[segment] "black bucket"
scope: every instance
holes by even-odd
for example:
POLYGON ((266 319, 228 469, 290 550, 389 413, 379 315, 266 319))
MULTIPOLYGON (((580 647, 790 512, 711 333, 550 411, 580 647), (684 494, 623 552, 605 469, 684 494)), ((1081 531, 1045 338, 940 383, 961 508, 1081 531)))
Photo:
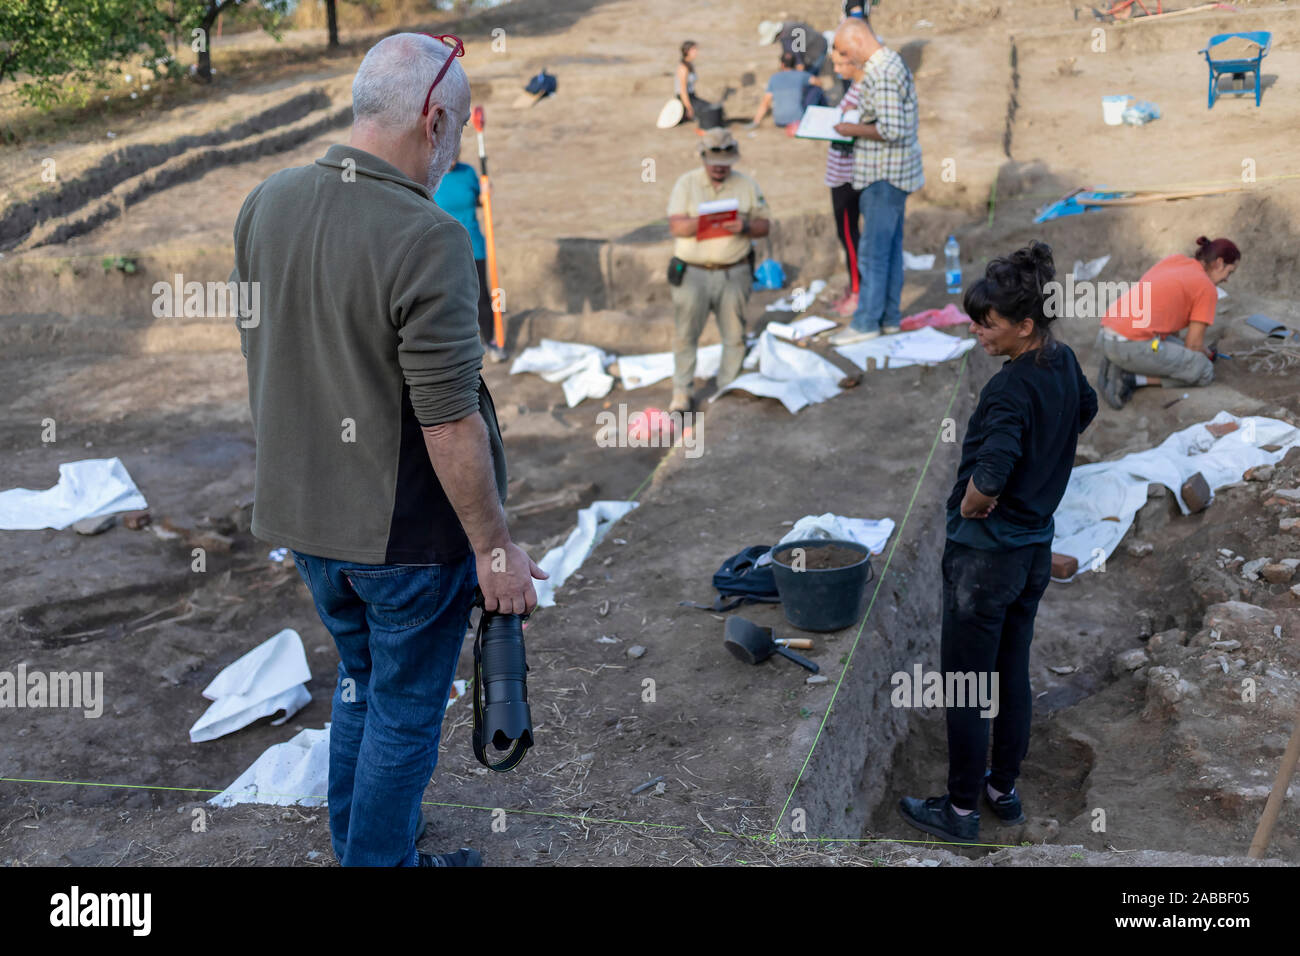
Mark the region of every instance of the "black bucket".
POLYGON ((706 106, 699 106, 696 110, 697 126, 703 130, 724 126, 724 113, 722 104, 710 104, 706 106))
POLYGON ((866 585, 872 578, 869 549, 857 542, 833 539, 807 539, 785 543, 772 550, 772 567, 787 621, 794 627, 807 631, 824 632, 841 630, 859 621, 863 612, 867 593, 866 585), (860 562, 840 568, 794 570, 789 564, 790 554, 794 548, 811 549, 832 546, 858 552, 862 556, 860 562))

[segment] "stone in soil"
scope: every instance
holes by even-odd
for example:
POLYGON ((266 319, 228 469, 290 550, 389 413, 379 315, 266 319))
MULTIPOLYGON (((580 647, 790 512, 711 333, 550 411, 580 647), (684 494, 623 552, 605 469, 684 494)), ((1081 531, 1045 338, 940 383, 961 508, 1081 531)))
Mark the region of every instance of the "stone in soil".
POLYGON ((1280 584, 1288 583, 1294 575, 1294 569, 1282 563, 1265 564, 1259 571, 1259 576, 1269 583, 1280 584))
POLYGON ((1155 547, 1150 542, 1134 540, 1129 542, 1125 545, 1125 549, 1128 554, 1133 557, 1143 557, 1152 553, 1155 547))
POLYGON ((76 521, 72 526, 77 534, 89 536, 101 534, 116 525, 116 515, 97 516, 76 521))

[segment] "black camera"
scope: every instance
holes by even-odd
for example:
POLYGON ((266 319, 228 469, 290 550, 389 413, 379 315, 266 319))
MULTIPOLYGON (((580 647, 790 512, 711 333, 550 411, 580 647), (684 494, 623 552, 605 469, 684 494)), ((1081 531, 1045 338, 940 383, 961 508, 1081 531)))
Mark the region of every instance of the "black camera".
MULTIPOLYGON (((474 710, 473 747, 476 758, 491 770, 502 772, 515 768, 533 743, 531 714, 527 696, 526 674, 528 670, 522 633, 524 616, 482 610, 475 639, 474 710), (505 757, 495 763, 488 759, 485 745, 490 742, 497 752, 508 751, 505 757)), ((482 594, 478 591, 475 603, 482 607, 482 594)))

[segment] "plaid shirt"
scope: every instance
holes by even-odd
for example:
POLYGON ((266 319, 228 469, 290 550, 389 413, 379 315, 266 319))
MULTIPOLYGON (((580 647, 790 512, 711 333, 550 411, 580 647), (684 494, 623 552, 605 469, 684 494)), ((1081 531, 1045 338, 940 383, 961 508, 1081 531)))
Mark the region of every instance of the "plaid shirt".
POLYGON ((918 106, 914 81, 900 55, 892 49, 881 48, 868 60, 859 88, 864 123, 869 123, 874 115, 877 129, 883 140, 860 137, 855 142, 854 157, 853 188, 862 189, 877 181, 886 181, 909 194, 924 186, 921 152, 918 139, 918 106))

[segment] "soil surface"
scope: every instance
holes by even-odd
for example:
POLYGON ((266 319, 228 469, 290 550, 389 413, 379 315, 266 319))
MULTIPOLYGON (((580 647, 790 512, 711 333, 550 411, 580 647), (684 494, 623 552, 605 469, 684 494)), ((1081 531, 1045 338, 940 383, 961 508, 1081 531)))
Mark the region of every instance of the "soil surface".
MULTIPOLYGON (((429 851, 475 845, 493 865, 1241 865, 1300 699, 1297 578, 1242 575, 1250 562, 1300 557, 1300 537, 1282 526, 1300 511, 1282 492, 1300 487, 1295 454, 1265 479, 1222 490, 1204 513, 1183 517, 1156 493, 1105 570, 1050 587, 1039 611, 1033 652, 1034 734, 1021 783, 1029 824, 1003 829, 986 813, 978 848, 925 846, 895 815, 898 797, 941 792, 947 757, 942 713, 890 707, 890 674, 937 666, 942 513, 966 420, 996 363, 977 349, 957 363, 867 372, 860 386, 792 416, 777 403, 735 392, 702 407, 701 453, 597 444, 599 411, 667 407, 669 382, 568 408, 557 385, 487 365, 510 460, 512 533, 536 559, 569 533, 578 506, 635 496, 638 503, 526 629, 536 747, 510 776, 489 775, 471 756, 467 701, 449 706, 438 769, 426 793, 429 851), (680 604, 711 601, 710 577, 724 558, 751 544, 776 542, 800 516, 828 512, 897 522, 875 571, 863 622, 813 640, 823 682, 785 659, 744 666, 722 648, 723 617, 680 604)), ((201 280, 227 277, 232 223, 246 192, 277 169, 309 162, 347 135, 340 118, 367 36, 329 58, 309 52, 320 33, 306 30, 278 48, 256 33, 223 40, 214 88, 179 102, 151 97, 0 149, 0 487, 49 488, 63 461, 119 456, 148 499, 156 530, 0 532, 0 670, 102 672, 105 713, 0 709, 0 862, 18 865, 334 865, 325 810, 298 806, 205 806, 270 746, 328 721, 336 652, 296 574, 246 531, 254 461, 243 361, 228 321, 153 319, 149 285, 178 271, 201 280), (282 727, 264 720, 212 742, 191 745, 186 732, 207 706, 199 691, 231 661, 286 626, 303 635, 313 700, 282 727), (139 264, 134 274, 100 262, 121 255, 139 264), (56 160, 58 184, 40 180, 45 157, 56 160), (205 541, 206 567, 194 569, 194 542, 205 541)), ((968 282, 990 258, 1037 238, 1051 243, 1062 276, 1078 261, 1110 255, 1102 281, 1130 280, 1201 235, 1230 235, 1245 253, 1215 320, 1228 324, 1214 385, 1198 390, 1141 389, 1122 411, 1105 408, 1081 439, 1079 464, 1143 449, 1222 410, 1300 422, 1295 370, 1261 368, 1246 317, 1260 311, 1300 329, 1294 256, 1300 201, 1293 137, 1300 120, 1300 13, 1263 2, 1163 22, 1108 25, 1099 51, 1091 12, 1052 0, 885 0, 876 25, 916 74, 928 185, 909 200, 905 248, 938 254, 948 234, 958 235, 968 282), (1207 112, 1202 44, 1214 32, 1272 29, 1263 101, 1227 96, 1207 112), (1113 208, 1033 225, 1038 209, 1079 187, 1158 188, 1232 184, 1222 195, 1113 208), (1144 127, 1103 126, 1100 97, 1117 91, 1159 103, 1163 117, 1144 127)), ((738 118, 751 116, 776 55, 754 43, 756 24, 779 13, 739 0, 713 2, 707 23, 689 0, 522 0, 449 27, 470 42, 464 64, 488 113, 497 232, 514 351, 549 336, 631 354, 668 348, 672 320, 661 266, 669 254, 664 209, 673 179, 696 163, 694 128, 653 128, 670 87, 680 24, 700 42, 700 88, 738 118), (559 76, 560 94, 525 111, 508 105, 543 64, 559 76), (506 50, 491 52, 493 28, 506 29, 506 50)), ((847 281, 829 217, 821 145, 737 125, 745 170, 761 182, 778 227, 759 253, 783 260, 793 283, 830 280, 816 315, 847 281)), ((948 303, 939 268, 906 273, 904 314, 948 303)), ((1272 862, 1300 863, 1294 783, 1267 853, 1272 862)), ((1056 331, 1095 378, 1095 315, 1061 320, 1056 331)), ((779 605, 750 605, 733 612, 794 638, 779 605)), ((788 2, 785 11, 824 28, 834 3, 788 2)), ((777 292, 750 299, 749 328, 789 313, 763 311, 777 292)))

